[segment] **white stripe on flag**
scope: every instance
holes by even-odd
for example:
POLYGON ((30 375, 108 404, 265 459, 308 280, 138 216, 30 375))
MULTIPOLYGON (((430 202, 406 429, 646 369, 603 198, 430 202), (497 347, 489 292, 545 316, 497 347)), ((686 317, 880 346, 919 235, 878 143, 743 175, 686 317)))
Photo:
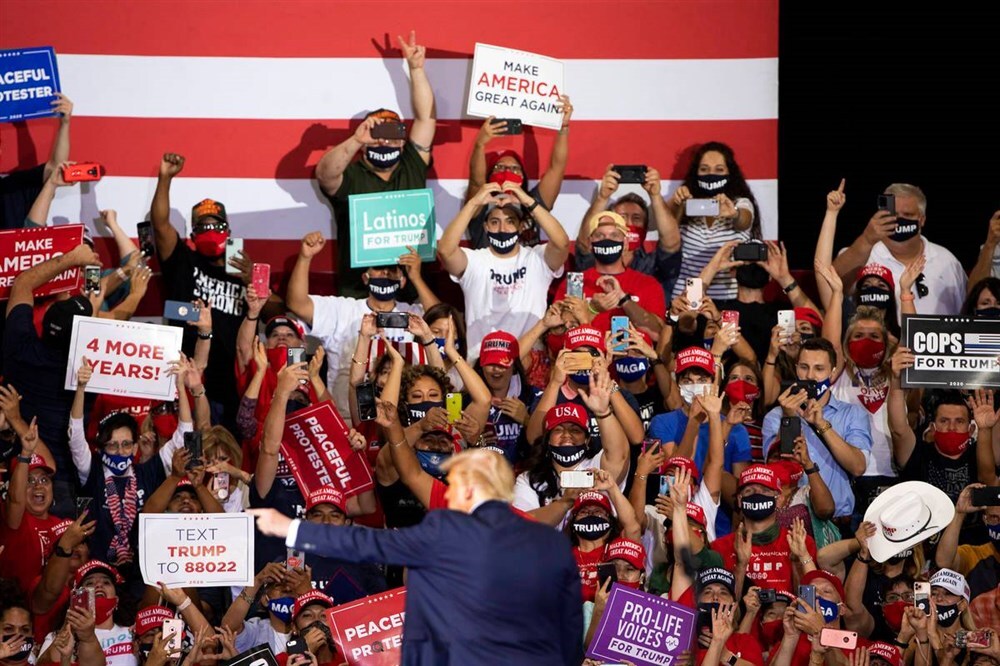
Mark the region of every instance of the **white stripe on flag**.
MULTIPOLYGON (((406 68, 401 59, 359 58, 267 58, 128 56, 59 54, 60 75, 75 103, 74 113, 81 116, 264 119, 347 119, 378 107, 394 107, 406 116, 411 114, 406 68)), ((575 120, 740 120, 777 118, 778 58, 727 59, 565 60, 565 92, 573 98, 575 120)), ((472 65, 469 59, 428 59, 428 76, 435 89, 438 117, 446 120, 464 117, 466 88, 472 65)))
MULTIPOLYGON (((281 240, 299 239, 309 231, 318 230, 328 237, 333 237, 332 214, 313 179, 187 178, 180 177, 173 181, 171 189, 171 221, 185 235, 192 205, 206 197, 224 202, 235 236, 281 240)), ((109 176, 87 187, 59 188, 51 207, 50 218, 53 224, 85 222, 92 231, 104 235, 94 224, 102 208, 117 209, 123 230, 134 238, 136 222, 147 218, 156 182, 155 178, 109 176)), ((571 238, 575 239, 583 216, 589 208, 597 182, 588 180, 565 180, 553 212, 571 238)), ((439 233, 454 217, 461 207, 467 181, 456 179, 428 180, 428 185, 435 193, 439 233)), ((769 239, 777 238, 777 180, 750 180, 764 220, 763 237, 769 239)), ((645 197, 645 193, 636 185, 622 185, 617 196, 633 191, 645 197)), ((671 192, 680 183, 664 181, 662 191, 671 192)))

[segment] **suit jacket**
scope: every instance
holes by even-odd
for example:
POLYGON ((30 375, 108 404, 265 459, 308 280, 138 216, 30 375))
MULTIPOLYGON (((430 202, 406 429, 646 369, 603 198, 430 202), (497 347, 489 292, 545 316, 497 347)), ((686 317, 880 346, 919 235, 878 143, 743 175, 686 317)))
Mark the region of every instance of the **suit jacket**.
POLYGON ((378 562, 409 567, 402 658, 403 665, 511 665, 528 666, 579 665, 583 659, 581 590, 577 568, 567 539, 557 530, 516 516, 505 502, 488 501, 469 514, 448 510, 431 511, 419 525, 394 531, 351 527, 336 527, 300 522, 295 546, 306 552, 353 561, 378 562))

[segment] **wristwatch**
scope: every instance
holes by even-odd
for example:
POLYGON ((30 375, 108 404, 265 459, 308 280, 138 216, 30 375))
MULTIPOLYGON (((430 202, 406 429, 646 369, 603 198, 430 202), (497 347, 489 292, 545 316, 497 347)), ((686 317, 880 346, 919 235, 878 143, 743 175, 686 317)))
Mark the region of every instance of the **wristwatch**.
POLYGON ((54 554, 58 557, 69 558, 73 555, 71 550, 67 550, 63 548, 57 543, 54 550, 54 554))
POLYGON ((807 469, 803 469, 803 472, 807 475, 813 474, 818 472, 819 470, 818 464, 814 462, 813 466, 811 468, 807 469))

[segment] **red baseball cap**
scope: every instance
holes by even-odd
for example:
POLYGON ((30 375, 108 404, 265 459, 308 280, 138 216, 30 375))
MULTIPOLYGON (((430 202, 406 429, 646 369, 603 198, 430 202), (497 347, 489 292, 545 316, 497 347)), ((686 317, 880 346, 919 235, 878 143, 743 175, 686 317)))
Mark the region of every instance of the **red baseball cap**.
POLYGON ((903 658, 900 649, 894 645, 880 641, 869 642, 868 648, 870 656, 879 658, 884 660, 892 666, 903 666, 903 658))
POLYGON ((332 485, 325 485, 314 490, 309 494, 306 504, 306 510, 310 511, 318 505, 326 503, 332 505, 346 515, 346 502, 343 493, 332 485))
POLYGON ((823 324, 823 320, 820 314, 814 309, 806 307, 795 307, 794 312, 795 320, 808 322, 818 329, 822 328, 823 324))
POLYGON ((154 605, 143 608, 137 612, 135 620, 135 628, 134 632, 136 636, 141 636, 150 631, 161 627, 165 619, 173 619, 176 615, 170 608, 159 605, 154 605))
POLYGON ((702 370, 710 375, 714 375, 715 369, 714 359, 710 351, 700 347, 688 347, 677 353, 675 361, 675 374, 679 375, 683 372, 691 368, 697 368, 702 370))
POLYGON ((738 489, 751 484, 759 484, 776 491, 780 492, 781 488, 781 483, 775 470, 766 465, 758 464, 753 464, 746 468, 740 475, 738 485, 738 489))
POLYGON ((842 601, 846 598, 843 584, 839 577, 830 572, 819 569, 814 569, 803 576, 801 580, 801 584, 809 584, 818 579, 822 579, 828 581, 836 589, 842 601))
POLYGON ((789 460, 776 460, 767 464, 768 467, 774 470, 782 486, 797 485, 804 473, 801 465, 795 461, 789 460))
POLYGON ((697 481, 700 477, 699 471, 693 460, 689 458, 679 456, 675 456, 666 460, 663 467, 665 471, 675 467, 679 467, 689 471, 693 480, 697 481))
POLYGON ((599 491, 590 490, 583 492, 575 498, 572 514, 576 514, 581 509, 586 506, 592 505, 601 507, 610 515, 612 512, 610 501, 605 494, 599 491))
MULTIPOLYGON (((41 469, 51 476, 56 471, 46 463, 45 459, 36 453, 32 453, 28 469, 29 473, 37 469, 41 469)), ((16 464, 20 464, 19 460, 16 464)))
POLYGON ((303 325, 295 318, 289 315, 278 315, 268 320, 265 326, 265 336, 270 336, 274 329, 280 326, 285 326, 293 330, 300 339, 305 338, 305 333, 303 325))
POLYGON ((646 556, 645 549, 641 543, 624 538, 618 538, 608 544, 605 556, 605 561, 610 561, 618 559, 625 561, 637 569, 644 570, 646 556))
POLYGON ((707 520, 703 508, 699 505, 690 502, 686 502, 686 512, 688 519, 698 523, 703 528, 707 527, 707 520))
POLYGON ((559 425, 565 423, 573 423, 586 431, 588 429, 589 417, 585 408, 577 403, 562 403, 554 406, 548 410, 545 417, 544 424, 544 428, 547 433, 559 425))
POLYGON ((858 272, 856 282, 860 283, 865 277, 874 276, 886 282, 891 290, 895 290, 895 285, 893 276, 890 270, 886 267, 880 264, 875 263, 871 263, 862 267, 858 272))
POLYGON ((499 161, 505 157, 513 157, 524 172, 524 162, 520 154, 513 150, 507 150, 495 151, 487 153, 486 156, 487 174, 491 173, 499 161))
POLYGON ((108 564, 102 561, 94 559, 87 562, 76 571, 74 578, 74 587, 79 587, 85 578, 92 573, 97 572, 104 572, 117 584, 123 584, 123 579, 115 568, 108 564))
POLYGON ((582 325, 566 331, 565 338, 564 347, 569 350, 575 350, 584 347, 590 347, 602 352, 606 351, 604 335, 600 330, 590 326, 582 325))
POLYGON ((327 608, 335 606, 333 598, 318 590, 312 590, 301 595, 296 598, 293 605, 292 617, 294 620, 306 606, 316 603, 322 604, 327 608))
POLYGON ((519 344, 516 337, 504 331, 494 331, 483 337, 481 346, 479 359, 482 366, 493 365, 498 365, 509 368, 519 356, 519 344))

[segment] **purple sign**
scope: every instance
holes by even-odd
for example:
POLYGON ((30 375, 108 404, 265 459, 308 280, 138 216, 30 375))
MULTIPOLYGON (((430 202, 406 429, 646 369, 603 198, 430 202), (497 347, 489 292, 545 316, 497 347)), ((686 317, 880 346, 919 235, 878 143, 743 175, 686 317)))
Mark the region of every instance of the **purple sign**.
POLYGON ((610 595, 593 640, 587 651, 587 657, 605 660, 629 661, 637 666, 670 666, 679 655, 691 646, 696 626, 696 612, 689 607, 646 593, 621 586, 615 582, 611 589, 610 595))

